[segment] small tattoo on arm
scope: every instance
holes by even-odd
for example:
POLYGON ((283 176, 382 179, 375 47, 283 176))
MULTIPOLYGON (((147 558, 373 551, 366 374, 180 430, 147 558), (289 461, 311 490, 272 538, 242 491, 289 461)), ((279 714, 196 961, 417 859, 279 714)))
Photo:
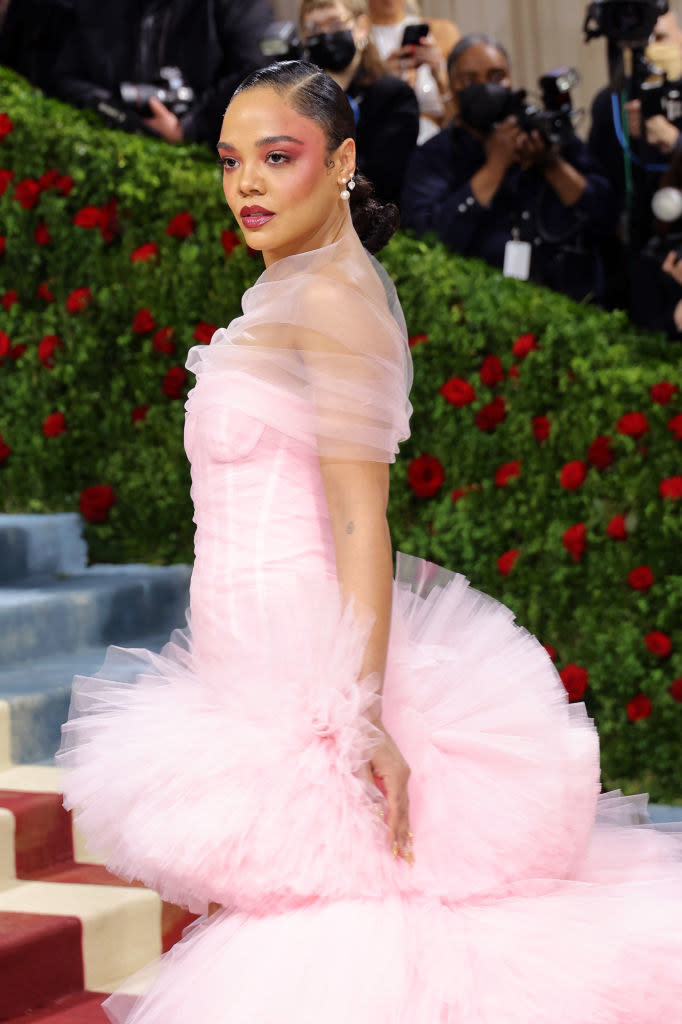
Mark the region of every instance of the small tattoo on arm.
POLYGON ((353 521, 351 521, 347 524, 346 529, 346 533, 351 535, 354 531, 355 527, 353 521))

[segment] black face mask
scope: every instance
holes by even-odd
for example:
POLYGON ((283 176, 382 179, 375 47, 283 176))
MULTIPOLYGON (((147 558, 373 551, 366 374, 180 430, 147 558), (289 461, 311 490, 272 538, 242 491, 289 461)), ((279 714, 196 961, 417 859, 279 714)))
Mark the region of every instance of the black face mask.
POLYGON ((308 38, 306 46, 310 61, 326 71, 340 71, 348 67, 356 54, 356 47, 351 30, 342 30, 334 32, 324 33, 308 38))
POLYGON ((469 127, 486 134, 496 123, 498 123, 515 111, 514 99, 516 95, 509 87, 495 83, 479 83, 464 88, 457 93, 460 119, 469 127))

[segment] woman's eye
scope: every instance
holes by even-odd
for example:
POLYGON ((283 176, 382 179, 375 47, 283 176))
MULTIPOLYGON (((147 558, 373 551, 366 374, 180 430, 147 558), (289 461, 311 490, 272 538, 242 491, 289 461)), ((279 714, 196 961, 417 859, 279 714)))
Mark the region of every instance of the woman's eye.
POLYGON ((267 155, 267 161, 274 165, 278 165, 290 162, 287 154, 279 152, 274 152, 267 155))
POLYGON ((231 170, 236 166, 237 162, 234 157, 218 157, 218 164, 225 170, 231 170))

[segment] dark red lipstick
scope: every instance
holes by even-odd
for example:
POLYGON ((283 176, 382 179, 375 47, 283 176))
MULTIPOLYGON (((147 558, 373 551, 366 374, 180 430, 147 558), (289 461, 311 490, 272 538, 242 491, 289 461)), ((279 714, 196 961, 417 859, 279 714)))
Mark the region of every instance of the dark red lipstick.
POLYGON ((240 211, 240 216, 244 227, 251 229, 255 229, 263 226, 271 220, 275 215, 275 213, 257 205, 252 206, 244 206, 240 211))

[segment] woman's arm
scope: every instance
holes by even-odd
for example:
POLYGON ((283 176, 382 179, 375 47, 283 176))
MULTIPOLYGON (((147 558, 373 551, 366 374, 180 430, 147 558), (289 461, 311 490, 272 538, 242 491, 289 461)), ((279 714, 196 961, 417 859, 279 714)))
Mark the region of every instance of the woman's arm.
MULTIPOLYGON (((374 462, 333 460, 321 457, 320 463, 334 543, 338 578, 345 601, 354 599, 359 609, 366 608, 374 614, 374 623, 366 648, 360 676, 376 673, 379 679, 379 692, 383 686, 391 618, 393 564, 390 535, 386 518, 388 494, 388 465, 374 462)), ((383 737, 373 752, 369 767, 385 792, 387 804, 386 823, 395 856, 402 856, 411 863, 412 856, 407 789, 409 767, 378 716, 375 722, 383 737)))

